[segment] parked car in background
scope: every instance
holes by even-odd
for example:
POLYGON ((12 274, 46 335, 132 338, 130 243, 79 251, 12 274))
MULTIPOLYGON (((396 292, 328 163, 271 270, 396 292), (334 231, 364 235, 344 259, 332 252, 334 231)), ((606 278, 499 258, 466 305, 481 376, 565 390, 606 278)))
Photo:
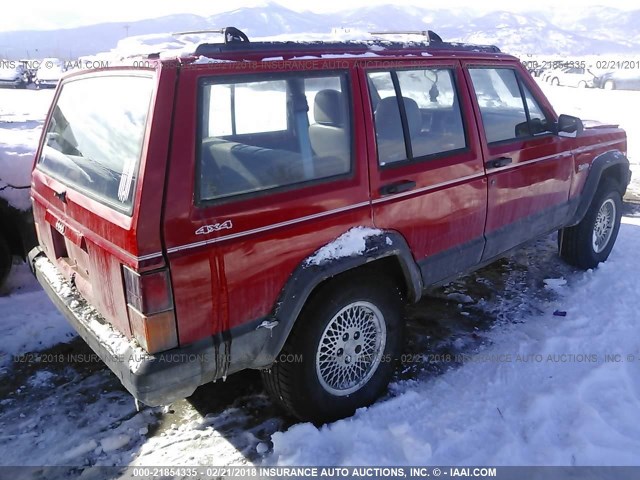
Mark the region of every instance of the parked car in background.
POLYGON ((551 76, 562 70, 563 69, 551 68, 550 69, 546 69, 542 71, 538 78, 543 82, 548 82, 551 76))
POLYGON ((623 89, 630 90, 640 90, 640 71, 634 70, 616 70, 614 71, 610 71, 596 77, 594 81, 594 87, 609 90, 623 89))
POLYGON ((576 67, 569 67, 558 70, 552 71, 546 78, 551 85, 562 86, 568 86, 582 88, 593 87, 595 75, 588 68, 576 67))
POLYGON ((55 88, 66 71, 63 61, 57 58, 46 58, 41 62, 36 74, 35 82, 36 88, 55 88))
POLYGON ((163 405, 192 394, 198 386, 245 369, 261 369, 266 389, 281 406, 300 419, 323 422, 349 415, 383 394, 403 350, 403 302, 417 302, 426 290, 497 259, 526 242, 559 229, 559 253, 568 263, 587 270, 608 259, 620 227, 622 198, 629 181, 626 133, 612 126, 585 128, 579 118, 558 114, 519 60, 492 47, 447 43, 430 33, 430 43, 358 42, 305 43, 252 41, 232 26, 224 31, 225 43, 199 45, 192 55, 145 62, 151 68, 113 67, 68 74, 62 81, 44 127, 33 170, 31 195, 39 245, 29 253, 29 263, 49 297, 134 396, 147 405, 163 405), (340 62, 318 60, 338 55, 340 62), (361 61, 374 53, 375 61, 361 61))
POLYGON ((28 73, 22 63, 11 61, 0 61, 0 86, 18 88, 24 88, 28 85, 29 81, 28 73))

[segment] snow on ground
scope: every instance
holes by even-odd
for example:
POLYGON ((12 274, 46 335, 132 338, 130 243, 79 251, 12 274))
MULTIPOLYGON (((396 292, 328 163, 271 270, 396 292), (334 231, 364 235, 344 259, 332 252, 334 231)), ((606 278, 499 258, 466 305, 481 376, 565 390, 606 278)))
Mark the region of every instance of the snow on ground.
POLYGON ((0 341, 0 374, 11 365, 13 356, 43 350, 59 343, 69 341, 76 335, 75 331, 55 309, 25 264, 14 265, 14 270, 6 285, 0 289, 0 320, 2 327, 2 341, 0 341))
MULTIPOLYGON (((549 236, 480 271, 436 290, 415 306, 408 307, 407 362, 403 362, 387 395, 372 407, 358 411, 354 417, 318 428, 308 424, 297 424, 281 413, 264 394, 257 372, 240 372, 226 381, 200 387, 192 397, 163 408, 142 408, 139 413, 118 380, 73 332, 22 265, 15 268, 7 286, 0 291, 0 317, 4 327, 0 347, 0 465, 154 465, 325 464, 342 465, 387 464, 519 464, 541 465, 638 464, 640 430, 636 421, 640 401, 640 344, 637 334, 639 319, 634 310, 640 299, 635 263, 640 242, 640 212, 629 207, 610 261, 593 272, 577 272, 557 259, 554 236, 549 236), (620 355, 620 362, 604 361, 606 355, 620 355)), ((0 168, 28 182, 16 168, 19 163, 30 168, 31 157, 52 92, 0 90, 0 168)), ((640 92, 606 92, 544 86, 559 111, 608 122, 617 120, 628 130, 630 158, 636 161, 640 133, 632 118, 640 92)))
POLYGON ((423 382, 407 382, 399 387, 401 395, 360 411, 353 417, 318 429, 310 424, 295 425, 286 432, 273 434, 273 455, 268 461, 282 465, 578 465, 639 465, 640 426, 636 420, 640 405, 640 319, 637 314, 640 292, 636 263, 631 260, 640 247, 640 220, 626 219, 610 260, 595 271, 575 275, 570 285, 560 291, 561 281, 550 282, 558 293, 558 299, 541 306, 543 313, 494 331, 489 337, 491 345, 470 354, 460 368, 423 382), (558 309, 566 312, 566 317, 552 315, 558 309), (607 361, 608 354, 617 361, 607 361))
MULTIPOLYGON (((30 205, 29 189, 20 188, 16 189, 12 187, 29 187, 34 150, 39 140, 43 122, 53 97, 53 90, 26 90, 0 89, 0 196, 19 209, 28 209, 30 205)), ((4 342, 0 342, 0 372, 10 364, 13 355, 46 349, 61 342, 67 341, 75 335, 74 331, 55 310, 29 271, 25 264, 14 266, 14 271, 7 284, 0 291, 0 308, 4 342)))

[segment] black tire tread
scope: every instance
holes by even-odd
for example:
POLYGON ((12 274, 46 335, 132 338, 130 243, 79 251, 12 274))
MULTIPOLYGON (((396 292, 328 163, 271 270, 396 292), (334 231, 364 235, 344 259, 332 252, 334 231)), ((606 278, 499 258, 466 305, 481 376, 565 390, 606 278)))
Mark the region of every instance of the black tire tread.
MULTIPOLYGON (((563 229, 559 234, 562 238, 559 238, 560 255, 565 261, 571 265, 585 270, 597 266, 589 252, 588 242, 590 241, 592 225, 596 211, 605 197, 611 192, 615 192, 620 195, 619 189, 617 183, 610 179, 604 179, 599 186, 588 210, 581 222, 574 226, 563 229)), ((617 229, 610 241, 612 246, 616 241, 617 229)), ((621 212, 617 212, 618 217, 621 212)))
MULTIPOLYGON (((302 392, 297 387, 295 367, 295 362, 275 362, 270 368, 262 371, 263 384, 268 394, 278 405, 289 413, 301 420, 320 422, 327 420, 324 415, 311 411, 300 398, 302 392)), ((366 276, 361 272, 355 271, 345 273, 334 279, 327 282, 319 287, 307 301, 280 354, 281 357, 298 353, 300 338, 308 326, 306 320, 307 312, 314 311, 318 303, 323 302, 332 291, 339 291, 351 285, 374 281, 377 286, 385 285, 398 291, 398 303, 402 302, 402 295, 395 281, 379 272, 369 272, 366 276)))

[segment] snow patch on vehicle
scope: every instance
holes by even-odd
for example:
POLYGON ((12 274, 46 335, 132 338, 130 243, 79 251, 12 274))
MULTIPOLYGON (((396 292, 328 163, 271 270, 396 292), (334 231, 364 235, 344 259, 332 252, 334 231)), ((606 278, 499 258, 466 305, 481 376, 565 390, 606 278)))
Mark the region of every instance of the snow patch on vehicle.
POLYGON ((206 57, 201 55, 192 63, 195 64, 209 64, 230 63, 235 63, 234 61, 230 60, 218 59, 206 57))
POLYGON ((364 253, 366 249, 366 239, 370 237, 384 234, 381 230, 367 227, 355 227, 343 234, 335 240, 321 248, 312 256, 306 260, 305 266, 319 265, 333 259, 358 255, 364 253))
MULTIPOLYGON (((86 328, 92 332, 102 345, 106 347, 113 356, 121 357, 129 352, 129 368, 135 373, 150 355, 134 341, 129 339, 121 333, 117 331, 109 324, 105 323, 97 310, 85 302, 73 299, 70 303, 74 309, 74 313, 79 317, 86 328)), ((43 274, 55 292, 60 296, 67 299, 75 295, 73 290, 67 281, 60 274, 52 263, 46 258, 41 257, 36 260, 35 264, 43 274)))

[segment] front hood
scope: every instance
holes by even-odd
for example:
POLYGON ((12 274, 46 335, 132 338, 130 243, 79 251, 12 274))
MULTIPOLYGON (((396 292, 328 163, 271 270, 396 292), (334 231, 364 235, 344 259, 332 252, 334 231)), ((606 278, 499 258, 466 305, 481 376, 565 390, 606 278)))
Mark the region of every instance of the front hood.
POLYGON ((608 123, 604 123, 596 120, 583 120, 583 124, 586 129, 603 129, 618 128, 619 124, 608 123))

